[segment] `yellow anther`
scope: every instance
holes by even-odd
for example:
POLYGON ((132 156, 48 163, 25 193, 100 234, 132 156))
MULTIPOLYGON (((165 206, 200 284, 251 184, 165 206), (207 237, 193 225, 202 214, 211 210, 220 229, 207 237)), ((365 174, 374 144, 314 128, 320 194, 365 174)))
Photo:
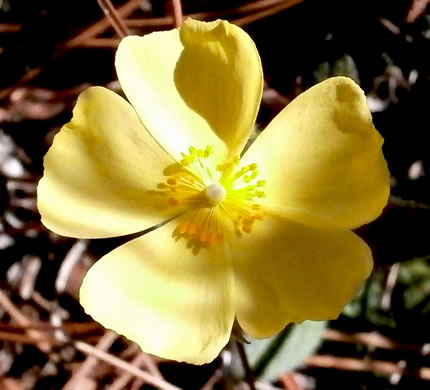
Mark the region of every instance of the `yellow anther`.
POLYGON ((198 226, 196 224, 190 223, 188 228, 187 231, 190 235, 193 235, 197 233, 198 231, 198 226))
POLYGON ((182 224, 178 227, 178 231, 182 234, 185 234, 187 232, 188 226, 187 224, 182 224))
POLYGON ((210 145, 208 145, 205 150, 205 156, 206 158, 209 157, 213 150, 213 147, 210 145))
POLYGON ((219 242, 215 234, 212 234, 209 238, 208 243, 210 244, 208 245, 215 246, 219 242))
POLYGON ((210 246, 214 246, 218 244, 223 241, 223 235, 219 233, 209 233, 205 239, 205 240, 210 246))
POLYGON ((261 198, 265 197, 265 193, 262 191, 255 191, 255 196, 259 197, 257 198, 261 198))
POLYGON ((192 156, 187 155, 181 160, 181 164, 185 166, 189 166, 191 164, 195 161, 195 158, 192 156))
POLYGON ((258 213, 254 215, 254 218, 261 221, 262 219, 263 221, 264 215, 262 213, 258 213))
POLYGON ((247 167, 242 167, 239 171, 235 173, 234 178, 235 179, 237 179, 242 176, 249 171, 249 168, 247 167))
POLYGON ((175 233, 190 241, 192 246, 199 243, 203 246, 215 246, 224 240, 224 229, 230 222, 238 233, 251 233, 253 225, 264 218, 264 213, 257 200, 266 194, 260 189, 266 184, 265 180, 257 180, 259 172, 255 163, 240 167, 238 155, 225 163, 216 166, 216 172, 213 168, 215 164, 212 158, 213 148, 209 144, 205 149, 199 149, 192 146, 188 148, 188 154, 182 153, 181 165, 177 164, 167 167, 166 172, 170 172, 164 183, 157 184, 157 189, 164 194, 167 204, 171 207, 180 205, 186 207, 185 212, 181 217, 175 233))
POLYGON ((252 230, 251 225, 245 224, 247 225, 243 225, 242 230, 246 232, 247 233, 251 233, 252 230))

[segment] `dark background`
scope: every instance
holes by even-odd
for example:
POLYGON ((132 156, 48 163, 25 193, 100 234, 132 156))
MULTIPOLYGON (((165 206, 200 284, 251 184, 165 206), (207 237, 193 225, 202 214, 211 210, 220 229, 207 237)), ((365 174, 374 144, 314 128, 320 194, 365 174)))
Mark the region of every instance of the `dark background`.
MULTIPOLYGON (((303 90, 328 77, 343 74, 358 81, 367 94, 375 125, 385 139, 384 151, 392 177, 392 197, 381 218, 357 232, 372 246, 376 264, 375 270, 361 294, 330 327, 334 333, 327 337, 315 356, 332 356, 331 364, 312 358, 294 377, 298 388, 287 389, 424 389, 430 386, 429 330, 430 326, 430 245, 429 224, 430 206, 428 120, 430 104, 430 14, 427 0, 362 0, 340 1, 307 0, 295 2, 263 0, 251 2, 259 5, 260 9, 236 8, 250 2, 227 0, 182 0, 183 14, 203 13, 202 19, 226 18, 244 27, 254 39, 261 56, 265 74, 266 86, 257 125, 260 130, 292 99, 303 90), (374 333, 375 338, 361 338, 374 333), (357 361, 368 365, 356 366, 357 361)), ((76 300, 78 288, 84 274, 92 262, 119 244, 120 240, 77 241, 48 232, 40 223, 35 204, 36 185, 43 171, 43 158, 56 132, 71 116, 71 110, 79 93, 90 85, 104 85, 118 91, 113 60, 118 37, 110 25, 91 33, 93 26, 104 17, 96 0, 0 0, 0 291, 30 322, 20 324, 0 302, 0 389, 59 389, 76 376, 88 357, 73 344, 77 339, 93 345, 106 335, 103 329, 85 316, 76 300), (65 332, 60 342, 53 333, 53 325, 65 332), (66 274, 61 272, 66 262, 74 265, 66 274), (38 335, 28 331, 28 326, 37 328, 38 335), (40 347, 43 336, 48 348, 40 347), (60 288, 58 278, 64 282, 60 288)), ((128 26, 136 35, 173 27, 170 1, 143 1, 122 19, 147 21, 128 26)), ((153 360, 167 380, 186 389, 198 389, 223 366, 220 358, 208 366, 196 367, 153 360)), ((97 388, 104 388, 121 376, 121 371, 109 364, 99 364, 84 376, 97 388)), ((130 342, 116 338, 113 345, 104 349, 129 362, 138 353, 130 342)), ((126 388, 151 388, 131 378, 126 388)), ((274 384, 280 388, 287 388, 289 375, 274 384)), ((113 1, 118 10, 132 1, 113 1)))

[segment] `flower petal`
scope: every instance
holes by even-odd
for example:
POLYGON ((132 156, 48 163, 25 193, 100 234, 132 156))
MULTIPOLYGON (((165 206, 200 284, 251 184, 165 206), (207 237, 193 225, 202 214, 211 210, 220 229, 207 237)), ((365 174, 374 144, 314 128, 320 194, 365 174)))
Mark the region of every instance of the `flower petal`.
POLYGON ((76 237, 91 238, 108 237, 131 233, 147 228, 163 221, 178 211, 171 208, 166 208, 154 194, 158 183, 163 180, 163 170, 174 161, 153 139, 143 126, 132 107, 122 98, 113 92, 101 87, 93 87, 81 94, 73 112, 73 119, 61 129, 44 159, 44 175, 38 186, 38 207, 44 225, 59 234, 76 237))
POLYGON ((244 330, 254 337, 261 338, 268 337, 278 332, 291 322, 301 322, 305 320, 323 320, 336 318, 345 304, 355 296, 363 281, 369 274, 372 268, 372 257, 369 248, 360 238, 350 231, 321 231, 290 222, 280 217, 267 216, 262 221, 254 224, 252 233, 236 239, 231 246, 235 279, 236 313, 239 323, 244 330))
POLYGON ((327 80, 306 91, 286 107, 269 125, 257 139, 242 159, 244 163, 257 162, 261 177, 266 179, 264 204, 268 208, 295 221, 315 227, 332 229, 355 228, 376 218, 386 204, 389 193, 389 173, 382 152, 383 139, 373 126, 370 112, 367 107, 364 92, 351 80, 344 77, 335 77, 327 80))
POLYGON ((187 152, 190 145, 202 149, 210 145, 225 158, 225 154, 232 156, 240 153, 253 127, 260 102, 263 85, 263 79, 260 58, 252 40, 242 29, 225 21, 203 22, 187 19, 179 29, 165 32, 156 32, 143 37, 131 36, 122 40, 116 54, 116 67, 120 83, 126 95, 135 108, 147 128, 166 150, 173 156, 179 159, 181 152, 187 152))
POLYGON ((208 249, 192 250, 183 238, 179 239, 172 236, 173 228, 171 222, 114 250, 97 262, 89 271, 84 279, 80 292, 80 301, 88 314, 105 326, 112 329, 134 341, 146 352, 165 358, 197 364, 207 363, 213 360, 228 341, 234 319, 233 288, 232 270, 230 264, 223 255, 221 247, 208 249))

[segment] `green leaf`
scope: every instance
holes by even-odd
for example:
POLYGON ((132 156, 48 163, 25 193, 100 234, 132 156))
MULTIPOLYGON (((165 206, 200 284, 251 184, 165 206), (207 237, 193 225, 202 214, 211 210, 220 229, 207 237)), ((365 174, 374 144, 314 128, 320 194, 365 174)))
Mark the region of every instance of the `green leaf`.
MULTIPOLYGON (((249 362, 249 364, 256 377, 268 381, 273 381, 277 379, 284 373, 293 370, 302 365, 307 358, 314 353, 321 343, 323 333, 326 328, 326 322, 304 321, 306 322, 288 327, 278 335, 268 339, 259 340, 248 337, 250 343, 245 345, 245 349, 249 362)), ((244 378, 244 371, 238 354, 235 350, 232 363, 232 374, 237 378, 244 378)))
POLYGON ((330 77, 337 76, 345 76, 349 77, 358 83, 360 82, 357 68, 355 63, 353 59, 350 55, 346 54, 332 62, 327 61, 320 63, 314 71, 314 76, 317 81, 322 81, 330 77))

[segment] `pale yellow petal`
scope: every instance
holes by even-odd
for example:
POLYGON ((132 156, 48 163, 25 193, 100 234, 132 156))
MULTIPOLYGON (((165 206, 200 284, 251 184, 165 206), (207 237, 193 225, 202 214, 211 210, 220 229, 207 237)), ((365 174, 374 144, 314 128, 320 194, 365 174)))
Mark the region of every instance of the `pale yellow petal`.
POLYGON ((268 215, 262 220, 255 223, 252 232, 236 239, 231 245, 235 279, 236 313, 239 323, 243 329, 251 335, 258 338, 268 337, 277 333, 289 323, 307 320, 324 320, 336 318, 344 307, 355 295, 372 268, 372 256, 369 248, 360 238, 350 231, 321 231, 293 223, 280 217, 272 217, 268 215))
POLYGON ((152 138, 140 122, 133 108, 122 98, 113 92, 101 87, 95 87, 87 90, 81 94, 74 110, 72 120, 61 129, 44 159, 44 174, 38 186, 38 207, 44 225, 58 234, 75 237, 92 238, 115 236, 136 232, 162 222, 179 211, 166 207, 166 199, 156 195, 157 184, 165 180, 163 170, 174 161, 152 138))
POLYGON ((383 139, 374 128, 364 93, 352 80, 344 77, 335 77, 327 80, 315 86, 302 94, 291 103, 273 120, 244 156, 244 163, 257 163, 261 177, 267 181, 265 188, 266 197, 261 201, 266 207, 295 221, 316 227, 333 229, 344 228, 355 228, 378 217, 386 204, 389 193, 389 173, 382 152, 383 139))
POLYGON ((167 151, 179 160, 181 152, 187 152, 190 145, 202 149, 209 145, 214 146, 214 152, 225 157, 225 154, 236 155, 240 153, 253 127, 262 94, 263 80, 260 58, 252 40, 242 29, 225 21, 203 22, 187 19, 179 29, 165 32, 156 32, 143 37, 131 36, 122 40, 116 55, 116 67, 120 83, 129 100, 133 105, 147 128, 167 151))
POLYGON ((221 247, 208 249, 203 247, 198 250, 188 247, 186 239, 172 237, 176 223, 172 222, 137 239, 131 241, 108 254, 96 263, 87 273, 80 291, 80 301, 87 313, 104 326, 112 329, 140 345, 143 351, 165 358, 196 364, 208 363, 214 359, 228 342, 234 318, 233 281, 231 265, 225 258, 221 247))

